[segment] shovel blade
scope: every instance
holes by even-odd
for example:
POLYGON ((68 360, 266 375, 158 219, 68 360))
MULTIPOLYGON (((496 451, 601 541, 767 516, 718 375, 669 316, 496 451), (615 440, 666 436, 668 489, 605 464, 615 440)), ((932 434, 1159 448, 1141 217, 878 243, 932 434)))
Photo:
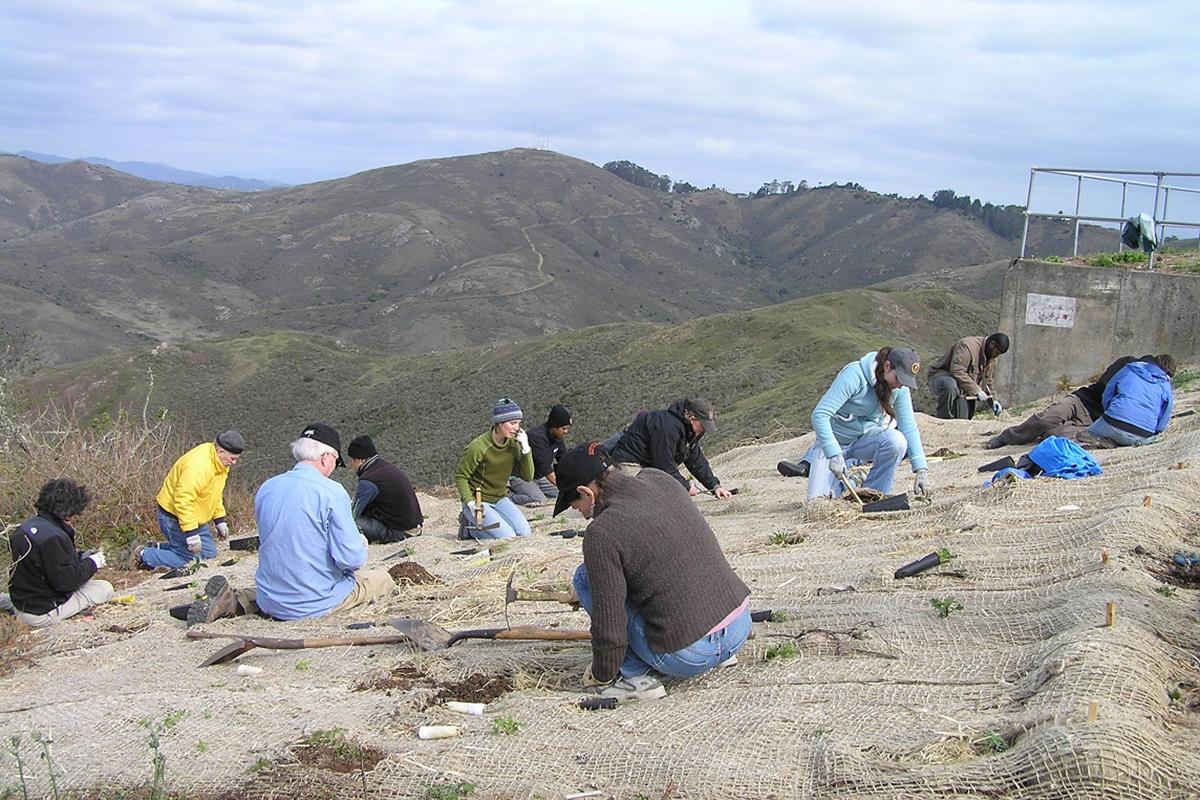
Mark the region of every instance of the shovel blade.
POLYGON ((212 665, 226 663, 235 659, 246 652, 256 647, 255 642, 239 639, 222 648, 199 665, 199 667, 204 667, 212 665))
POLYGON ((450 646, 454 634, 444 628, 428 621, 410 618, 395 617, 389 619, 389 624, 405 635, 412 644, 422 650, 429 651, 435 651, 445 649, 450 646))

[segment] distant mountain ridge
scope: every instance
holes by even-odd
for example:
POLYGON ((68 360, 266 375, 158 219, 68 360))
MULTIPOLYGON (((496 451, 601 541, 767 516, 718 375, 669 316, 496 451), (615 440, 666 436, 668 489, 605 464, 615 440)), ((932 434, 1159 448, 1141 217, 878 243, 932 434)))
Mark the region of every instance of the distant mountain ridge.
POLYGON ((63 363, 116 350, 279 330, 320 334, 350 345, 410 354, 500 345, 612 322, 676 323, 707 314, 754 308, 808 295, 862 286, 905 275, 1003 261, 1013 256, 1017 244, 962 213, 919 200, 884 197, 855 186, 824 187, 789 195, 745 199, 716 189, 675 195, 633 185, 594 164, 548 151, 518 149, 380 168, 337 180, 248 194, 145 181, 83 161, 49 165, 14 156, 0 156, 0 314, 27 333, 41 363, 63 363))
POLYGON ((267 189, 285 187, 290 184, 278 181, 242 178, 230 175, 217 176, 181 169, 165 164, 153 162, 129 161, 122 162, 95 156, 87 156, 76 159, 30 151, 22 151, 16 154, 45 164, 56 164, 80 161, 108 167, 146 180, 212 188, 249 192, 263 191, 267 189))

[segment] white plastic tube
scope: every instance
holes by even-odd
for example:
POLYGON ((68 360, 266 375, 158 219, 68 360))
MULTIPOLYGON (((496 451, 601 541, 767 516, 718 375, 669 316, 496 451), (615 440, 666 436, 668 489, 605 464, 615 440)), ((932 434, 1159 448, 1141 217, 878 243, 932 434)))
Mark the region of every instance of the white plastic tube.
POLYGON ((419 739, 425 740, 451 738, 458 736, 461 731, 457 726, 445 725, 431 725, 429 726, 421 726, 418 731, 418 735, 419 739))
POLYGON ((263 668, 243 664, 239 664, 237 668, 237 674, 241 676, 253 676, 261 674, 263 672, 263 668))
POLYGON ((486 709, 485 703, 478 703, 455 701, 448 701, 444 703, 444 707, 452 711, 464 714, 476 716, 482 716, 486 709))

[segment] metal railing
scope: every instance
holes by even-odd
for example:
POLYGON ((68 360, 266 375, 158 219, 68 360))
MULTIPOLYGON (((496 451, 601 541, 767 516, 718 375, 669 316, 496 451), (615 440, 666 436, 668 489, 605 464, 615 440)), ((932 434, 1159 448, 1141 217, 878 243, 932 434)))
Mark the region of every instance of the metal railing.
MULTIPOLYGON (((1127 193, 1130 186, 1153 188, 1155 192, 1152 216, 1155 226, 1156 239, 1161 246, 1166 228, 1195 228, 1198 232, 1197 245, 1200 249, 1200 221, 1174 220, 1169 219, 1169 205, 1172 191, 1200 195, 1200 188, 1169 185, 1163 182, 1166 177, 1189 178, 1200 178, 1200 173, 1182 172, 1119 170, 1089 170, 1058 168, 1032 167, 1030 176, 1021 245, 1021 257, 1025 258, 1030 218, 1072 220, 1074 224, 1073 256, 1078 256, 1079 235, 1081 223, 1086 222, 1114 223, 1120 226, 1127 221, 1127 193), (1076 178, 1075 214, 1035 212, 1031 210, 1036 176, 1040 173, 1076 178), (1084 180, 1118 184, 1122 185, 1120 216, 1114 217, 1080 214, 1084 180), (1154 183, 1132 179, 1132 176, 1154 177, 1154 183), (1162 207, 1161 216, 1159 212, 1160 199, 1162 207)), ((1118 227, 1118 253, 1124 250, 1120 227, 1118 227)), ((1156 251, 1149 256, 1148 270, 1154 268, 1156 251)))

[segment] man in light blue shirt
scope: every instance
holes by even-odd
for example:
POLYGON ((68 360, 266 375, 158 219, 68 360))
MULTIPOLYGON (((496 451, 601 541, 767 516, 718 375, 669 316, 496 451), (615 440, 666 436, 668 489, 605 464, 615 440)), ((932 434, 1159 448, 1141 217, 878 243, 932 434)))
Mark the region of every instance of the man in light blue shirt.
POLYGON ((234 592, 224 577, 215 575, 206 586, 206 599, 192 604, 187 620, 192 624, 256 610, 275 619, 288 620, 316 617, 343 611, 392 593, 396 585, 386 570, 360 570, 368 558, 367 542, 354 523, 349 496, 344 488, 329 477, 336 466, 343 466, 338 432, 325 424, 317 423, 307 426, 291 448, 296 465, 289 471, 266 480, 255 496, 255 512, 259 534, 259 564, 255 576, 256 590, 234 592))

